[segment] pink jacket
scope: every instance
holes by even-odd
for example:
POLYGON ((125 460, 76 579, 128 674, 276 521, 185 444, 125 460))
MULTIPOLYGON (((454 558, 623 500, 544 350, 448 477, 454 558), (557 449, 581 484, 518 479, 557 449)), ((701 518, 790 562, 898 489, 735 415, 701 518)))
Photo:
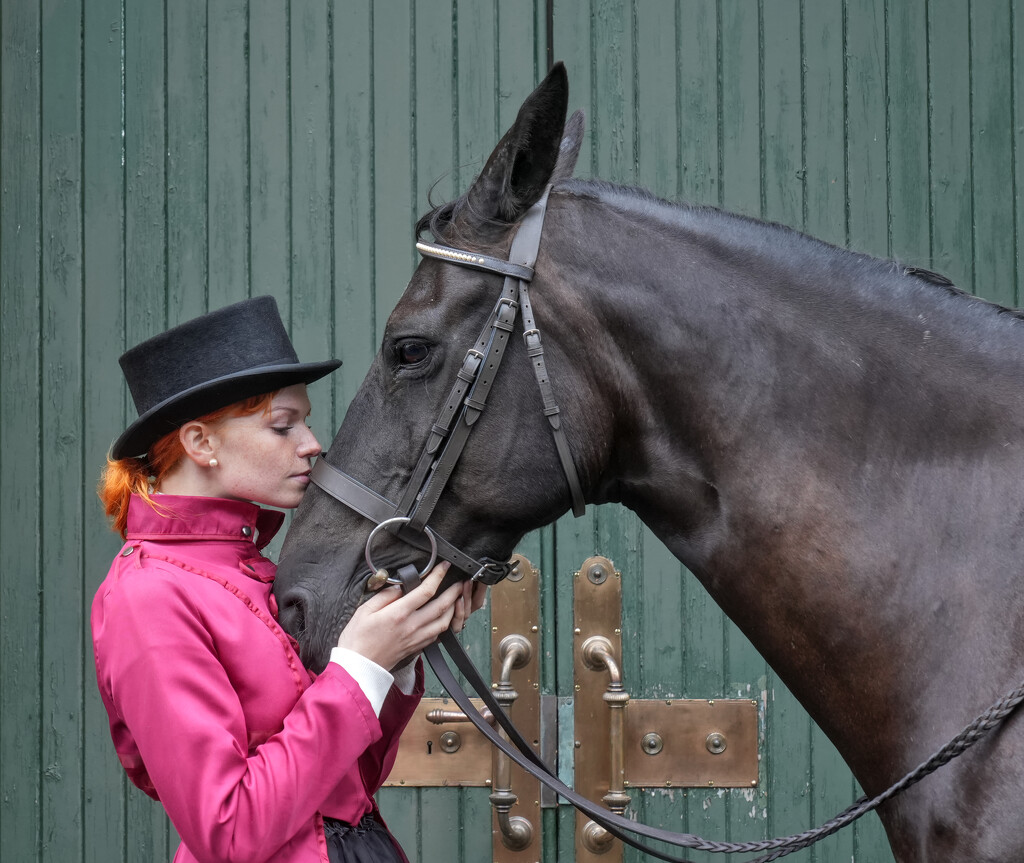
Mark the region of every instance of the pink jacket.
POLYGON ((130 503, 126 542, 94 599, 91 619, 98 681, 117 755, 133 783, 163 804, 183 841, 174 861, 327 862, 322 815, 353 823, 376 808, 373 797, 393 765, 399 738, 422 694, 423 666, 417 668, 415 692, 408 697, 392 686, 378 719, 361 688, 334 662, 315 679, 301 664, 293 640, 278 626, 271 586, 276 566, 259 553, 280 527, 284 515, 242 501, 166 496, 155 498, 163 511, 158 513, 136 497, 130 503))

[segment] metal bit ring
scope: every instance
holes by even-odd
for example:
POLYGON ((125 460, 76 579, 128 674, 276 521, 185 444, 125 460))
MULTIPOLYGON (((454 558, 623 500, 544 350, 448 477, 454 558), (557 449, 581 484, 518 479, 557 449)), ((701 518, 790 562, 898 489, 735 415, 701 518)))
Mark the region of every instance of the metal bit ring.
MULTIPOLYGON (((392 517, 381 522, 371 530, 366 542, 365 551, 365 561, 371 572, 376 573, 378 569, 371 559, 371 545, 376 534, 383 528, 392 524, 407 524, 412 520, 408 517, 392 517)), ((432 569, 437 559, 437 545, 434 533, 429 527, 424 526, 423 530, 430 542, 430 559, 419 575, 421 579, 432 569)), ((401 584, 398 578, 388 575, 387 584, 401 584)))

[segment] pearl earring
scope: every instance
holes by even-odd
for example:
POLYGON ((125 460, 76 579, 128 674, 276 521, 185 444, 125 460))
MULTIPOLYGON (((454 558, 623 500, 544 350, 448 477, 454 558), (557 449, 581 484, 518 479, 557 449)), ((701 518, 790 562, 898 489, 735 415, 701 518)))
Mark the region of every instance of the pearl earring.
POLYGON ((209 462, 209 467, 214 468, 218 466, 218 460, 215 458, 211 458, 209 462))

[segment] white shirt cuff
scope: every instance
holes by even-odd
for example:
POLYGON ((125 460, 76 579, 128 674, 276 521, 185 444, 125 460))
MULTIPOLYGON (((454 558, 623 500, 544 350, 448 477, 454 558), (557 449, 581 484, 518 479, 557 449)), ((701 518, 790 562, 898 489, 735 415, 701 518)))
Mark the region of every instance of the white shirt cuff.
POLYGON ((400 691, 403 695, 411 695, 414 689, 416 680, 416 666, 417 659, 402 667, 393 671, 394 684, 400 691))
POLYGON ((334 647, 331 652, 330 660, 341 666, 357 683, 370 702, 375 714, 379 717, 381 709, 394 678, 388 671, 362 655, 350 649, 342 647, 334 647))

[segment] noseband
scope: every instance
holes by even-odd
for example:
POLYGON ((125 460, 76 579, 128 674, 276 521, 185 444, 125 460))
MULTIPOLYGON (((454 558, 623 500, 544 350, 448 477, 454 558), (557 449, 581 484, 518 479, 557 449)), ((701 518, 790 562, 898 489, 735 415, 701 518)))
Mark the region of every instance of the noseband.
MULTIPOLYGON (((574 515, 581 516, 586 508, 583 494, 546 369, 543 347, 530 302, 528 284, 533 279, 550 186, 524 217, 513 240, 508 261, 443 245, 416 243, 420 254, 446 263, 505 276, 502 292, 477 340, 466 353, 455 382, 434 424, 403 496, 397 504, 381 496, 322 458, 318 458, 310 477, 315 484, 377 525, 366 542, 367 565, 374 571, 370 546, 379 528, 387 529, 414 547, 425 549, 429 542, 432 558, 421 574, 425 574, 438 554, 474 580, 493 585, 509 575, 511 563, 472 558, 435 533, 427 524, 475 426, 487 404, 487 399, 514 329, 517 312, 522 309, 524 341, 535 375, 562 468, 569 486, 574 515)), ((399 579, 381 571, 374 587, 401 583, 399 579)))

